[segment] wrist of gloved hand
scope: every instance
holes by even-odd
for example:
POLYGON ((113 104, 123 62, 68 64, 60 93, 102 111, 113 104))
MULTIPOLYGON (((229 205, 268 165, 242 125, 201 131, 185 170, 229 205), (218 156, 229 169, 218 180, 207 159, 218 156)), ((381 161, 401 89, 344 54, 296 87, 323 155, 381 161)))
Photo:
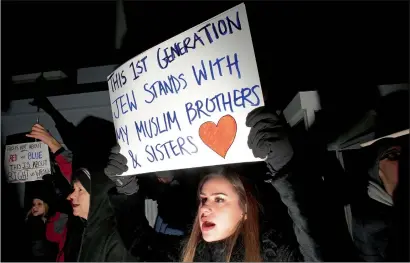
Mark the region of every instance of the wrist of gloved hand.
POLYGON ((273 151, 269 152, 265 161, 265 162, 269 164, 269 168, 271 172, 276 174, 277 173, 287 166, 288 164, 292 159, 294 154, 293 149, 290 145, 288 138, 282 138, 281 140, 274 142, 272 147, 273 151))
POLYGON ((127 161, 126 157, 120 153, 121 148, 118 144, 112 148, 111 153, 109 157, 109 161, 106 168, 104 169, 104 173, 115 183, 117 188, 117 192, 122 194, 131 195, 138 191, 138 179, 134 176, 119 176, 128 170, 127 161))
POLYGON ((269 112, 265 107, 261 107, 255 109, 248 114, 246 122, 246 125, 251 128, 248 137, 248 146, 252 151, 255 157, 264 159, 270 171, 271 176, 275 176, 283 170, 291 160, 293 156, 293 149, 288 138, 288 132, 285 125, 281 121, 281 120, 277 114, 269 112))
POLYGON ((139 187, 138 183, 138 179, 134 176, 108 176, 116 185, 117 191, 118 193, 127 195, 131 195, 137 192, 138 192, 139 187))

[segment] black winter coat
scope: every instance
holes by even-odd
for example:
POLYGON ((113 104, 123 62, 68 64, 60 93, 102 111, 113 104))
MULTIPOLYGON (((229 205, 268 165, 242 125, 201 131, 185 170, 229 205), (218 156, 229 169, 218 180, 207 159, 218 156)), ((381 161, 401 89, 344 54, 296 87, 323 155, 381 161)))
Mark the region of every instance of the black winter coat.
POLYGON ((28 256, 28 260, 35 262, 51 262, 55 261, 56 256, 58 252, 58 245, 47 240, 46 235, 46 224, 40 216, 35 217, 29 216, 26 222, 26 233, 28 234, 27 239, 28 256))
POLYGON ((76 217, 69 222, 66 244, 64 249, 65 253, 65 261, 70 262, 76 261, 81 262, 89 262, 138 261, 138 258, 132 257, 125 248, 117 230, 117 223, 114 214, 114 210, 110 207, 107 191, 115 185, 103 174, 94 174, 91 178, 90 203, 90 210, 86 221, 76 217))

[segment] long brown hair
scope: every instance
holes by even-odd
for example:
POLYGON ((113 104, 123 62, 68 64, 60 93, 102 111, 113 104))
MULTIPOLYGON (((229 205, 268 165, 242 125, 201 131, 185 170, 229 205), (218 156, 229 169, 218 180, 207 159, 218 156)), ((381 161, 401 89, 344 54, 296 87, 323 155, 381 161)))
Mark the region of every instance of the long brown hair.
MULTIPOLYGON (((255 198, 251 192, 251 187, 246 181, 235 172, 229 168, 223 168, 220 172, 207 175, 201 181, 198 188, 198 196, 204 184, 210 179, 216 177, 222 177, 228 180, 231 184, 239 197, 239 204, 247 217, 240 221, 235 232, 230 237, 225 240, 225 244, 228 252, 226 255, 226 262, 230 262, 231 254, 239 236, 242 236, 244 244, 245 252, 244 262, 261 262, 260 250, 259 227, 259 213, 258 204, 255 198)), ((193 262, 198 244, 202 239, 202 234, 200 229, 199 220, 199 209, 194 222, 191 234, 182 252, 182 262, 193 262)))

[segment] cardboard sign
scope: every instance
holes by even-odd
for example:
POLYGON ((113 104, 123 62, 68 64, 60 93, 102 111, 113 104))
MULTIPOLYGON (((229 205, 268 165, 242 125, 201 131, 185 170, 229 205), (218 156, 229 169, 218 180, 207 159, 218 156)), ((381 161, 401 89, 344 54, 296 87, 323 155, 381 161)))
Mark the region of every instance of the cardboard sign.
POLYGON ((7 177, 9 183, 22 183, 31 181, 42 180, 43 175, 52 173, 51 172, 50 158, 47 145, 41 142, 33 142, 29 143, 24 143, 18 144, 6 145, 5 154, 5 169, 7 177))
POLYGON ((121 147, 121 153, 128 158, 128 170, 125 175, 234 163, 258 161, 247 146, 247 137, 250 129, 245 126, 246 115, 252 110, 264 104, 246 11, 244 3, 233 8, 133 58, 118 68, 107 78, 117 139, 121 147))

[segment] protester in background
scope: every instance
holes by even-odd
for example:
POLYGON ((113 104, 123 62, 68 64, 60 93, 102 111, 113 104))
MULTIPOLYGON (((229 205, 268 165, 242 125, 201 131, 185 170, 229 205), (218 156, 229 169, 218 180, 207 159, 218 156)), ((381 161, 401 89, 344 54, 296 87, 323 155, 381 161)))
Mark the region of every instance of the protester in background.
POLYGON ((39 140, 46 144, 49 148, 53 156, 53 158, 57 164, 63 176, 59 176, 58 174, 50 175, 44 175, 43 180, 47 181, 54 187, 55 193, 55 202, 53 214, 52 214, 47 222, 46 231, 46 236, 49 241, 57 243, 59 248, 59 252, 56 259, 57 262, 64 262, 64 252, 63 250, 67 233, 67 221, 69 220, 69 216, 72 214, 71 207, 65 198, 72 192, 71 184, 72 170, 72 156, 71 152, 65 149, 61 145, 41 124, 35 124, 32 128, 31 132, 25 136, 39 140))
POLYGON ((155 231, 165 234, 181 236, 186 234, 192 226, 193 219, 195 218, 195 210, 197 205, 195 200, 197 183, 194 177, 184 174, 183 171, 165 171, 163 172, 157 172, 154 176, 142 177, 139 180, 141 194, 147 198, 157 201, 158 207, 158 213, 154 227, 155 231), (181 202, 179 200, 186 200, 178 205, 174 204, 181 202))
POLYGON ((409 136, 405 135, 394 138, 385 138, 409 129, 409 90, 400 90, 381 97, 376 108, 376 118, 374 128, 374 138, 382 138, 361 150, 363 158, 359 159, 354 168, 364 166, 367 171, 357 171, 357 177, 361 176, 364 180, 355 199, 351 202, 352 222, 352 239, 362 261, 408 261, 408 221, 403 224, 403 219, 408 218, 409 196, 408 172, 409 159, 408 154, 409 136))
POLYGON ((87 169, 82 168, 73 173, 73 183, 74 191, 70 194, 68 198, 71 202, 74 216, 81 220, 82 226, 77 224, 75 228, 70 228, 67 237, 65 248, 65 261, 71 262, 76 261, 82 262, 85 261, 99 262, 112 261, 137 261, 137 259, 130 256, 117 235, 115 230, 116 224, 113 211, 109 204, 107 190, 113 187, 113 183, 105 176, 91 176, 87 169))
POLYGON ((28 247, 32 250, 29 252, 30 256, 30 261, 36 262, 43 261, 51 262, 55 261, 57 252, 57 245, 47 240, 46 235, 46 225, 48 218, 49 206, 47 202, 48 198, 45 189, 39 189, 39 191, 33 196, 31 209, 28 211, 26 219, 26 230, 28 234, 28 247))
POLYGON ((38 217, 45 223, 47 219, 46 218, 49 208, 48 204, 41 199, 45 199, 43 198, 34 198, 32 201, 32 206, 31 208, 28 212, 26 217, 26 221, 31 217, 38 217))
POLYGON ((409 202, 410 198, 409 183, 409 153, 409 146, 408 148, 409 136, 403 140, 408 142, 402 147, 399 160, 399 173, 398 184, 393 193, 393 204, 394 202, 393 212, 392 229, 390 233, 391 240, 390 238, 386 252, 386 261, 391 262, 398 262, 396 261, 406 262, 410 262, 409 243, 409 202))
POLYGON ((408 166, 408 160, 403 160, 399 161, 402 149, 408 141, 408 137, 397 139, 382 139, 376 142, 367 150, 367 154, 373 155, 373 163, 369 169, 368 178, 367 192, 355 200, 352 206, 352 211, 353 241, 359 253, 360 258, 365 261, 385 261, 394 255, 388 255, 388 247, 390 242, 398 236, 392 235, 395 210, 394 193, 399 183, 399 166, 408 166))

